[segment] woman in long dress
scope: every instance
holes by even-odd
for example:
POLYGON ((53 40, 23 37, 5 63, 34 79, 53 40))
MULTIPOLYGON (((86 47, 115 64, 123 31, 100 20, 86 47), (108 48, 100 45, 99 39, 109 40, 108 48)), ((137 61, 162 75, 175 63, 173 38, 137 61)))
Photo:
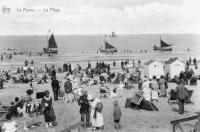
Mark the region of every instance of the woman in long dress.
POLYGON ((43 111, 45 119, 47 129, 49 127, 53 127, 52 123, 56 120, 56 116, 55 116, 52 104, 52 99, 49 95, 49 91, 46 91, 45 94, 44 98, 42 100, 43 111))
POLYGON ((93 130, 99 129, 103 129, 104 125, 104 123, 102 111, 103 107, 101 101, 97 98, 93 98, 93 97, 92 95, 88 95, 88 100, 90 103, 91 110, 90 117, 90 122, 91 120, 93 130))
POLYGON ((154 76, 152 81, 151 81, 152 95, 152 101, 158 101, 158 91, 159 85, 156 79, 156 76, 154 76))
POLYGON ((146 78, 145 78, 143 83, 142 86, 142 91, 144 92, 143 95, 145 100, 150 101, 151 101, 151 94, 150 83, 148 79, 146 78))

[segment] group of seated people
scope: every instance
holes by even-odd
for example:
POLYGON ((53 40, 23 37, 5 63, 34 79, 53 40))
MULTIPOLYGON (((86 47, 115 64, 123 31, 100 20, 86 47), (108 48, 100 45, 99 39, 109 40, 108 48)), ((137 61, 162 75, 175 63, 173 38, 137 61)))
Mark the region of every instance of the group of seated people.
POLYGON ((181 72, 180 72, 179 76, 175 76, 174 79, 171 80, 176 83, 176 82, 180 81, 185 85, 189 85, 187 84, 193 85, 197 85, 197 83, 198 77, 196 76, 195 75, 193 70, 191 68, 190 70, 186 68, 186 70, 181 72))
POLYGON ((114 98, 118 97, 117 92, 117 88, 112 89, 107 86, 106 85, 104 81, 103 81, 100 87, 100 98, 114 98))
POLYGON ((3 106, 3 108, 7 109, 9 115, 10 113, 11 117, 15 117, 22 116, 24 109, 26 113, 31 114, 35 112, 39 112, 39 111, 41 108, 41 104, 38 102, 33 100, 31 96, 31 94, 34 92, 30 89, 28 89, 27 92, 27 96, 24 98, 25 97, 21 97, 19 100, 19 97, 15 97, 15 100, 11 102, 11 106, 3 106))

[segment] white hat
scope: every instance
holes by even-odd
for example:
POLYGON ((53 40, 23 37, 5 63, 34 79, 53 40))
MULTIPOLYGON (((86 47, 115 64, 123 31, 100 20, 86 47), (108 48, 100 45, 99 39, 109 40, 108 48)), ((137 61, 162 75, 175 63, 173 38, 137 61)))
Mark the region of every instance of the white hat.
POLYGON ((92 100, 95 98, 90 94, 87 96, 87 100, 91 101, 92 100))

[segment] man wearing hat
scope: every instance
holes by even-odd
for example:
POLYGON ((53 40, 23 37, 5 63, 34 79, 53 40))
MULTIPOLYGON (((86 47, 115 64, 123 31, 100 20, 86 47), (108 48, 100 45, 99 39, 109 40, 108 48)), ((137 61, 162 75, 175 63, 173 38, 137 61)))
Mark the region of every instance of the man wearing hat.
POLYGON ((176 97, 178 101, 179 111, 180 114, 183 114, 184 112, 184 105, 185 99, 189 97, 189 96, 187 88, 183 85, 181 81, 177 81, 177 85, 178 85, 176 88, 176 97))

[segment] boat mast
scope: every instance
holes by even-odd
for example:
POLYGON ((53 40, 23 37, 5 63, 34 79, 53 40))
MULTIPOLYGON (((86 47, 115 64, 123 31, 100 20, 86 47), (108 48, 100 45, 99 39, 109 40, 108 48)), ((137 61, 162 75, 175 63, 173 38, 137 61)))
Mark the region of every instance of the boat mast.
POLYGON ((50 31, 51 33, 50 28, 49 30, 46 37, 47 39, 47 44, 49 48, 49 41, 48 43, 49 36, 48 38, 50 31))

